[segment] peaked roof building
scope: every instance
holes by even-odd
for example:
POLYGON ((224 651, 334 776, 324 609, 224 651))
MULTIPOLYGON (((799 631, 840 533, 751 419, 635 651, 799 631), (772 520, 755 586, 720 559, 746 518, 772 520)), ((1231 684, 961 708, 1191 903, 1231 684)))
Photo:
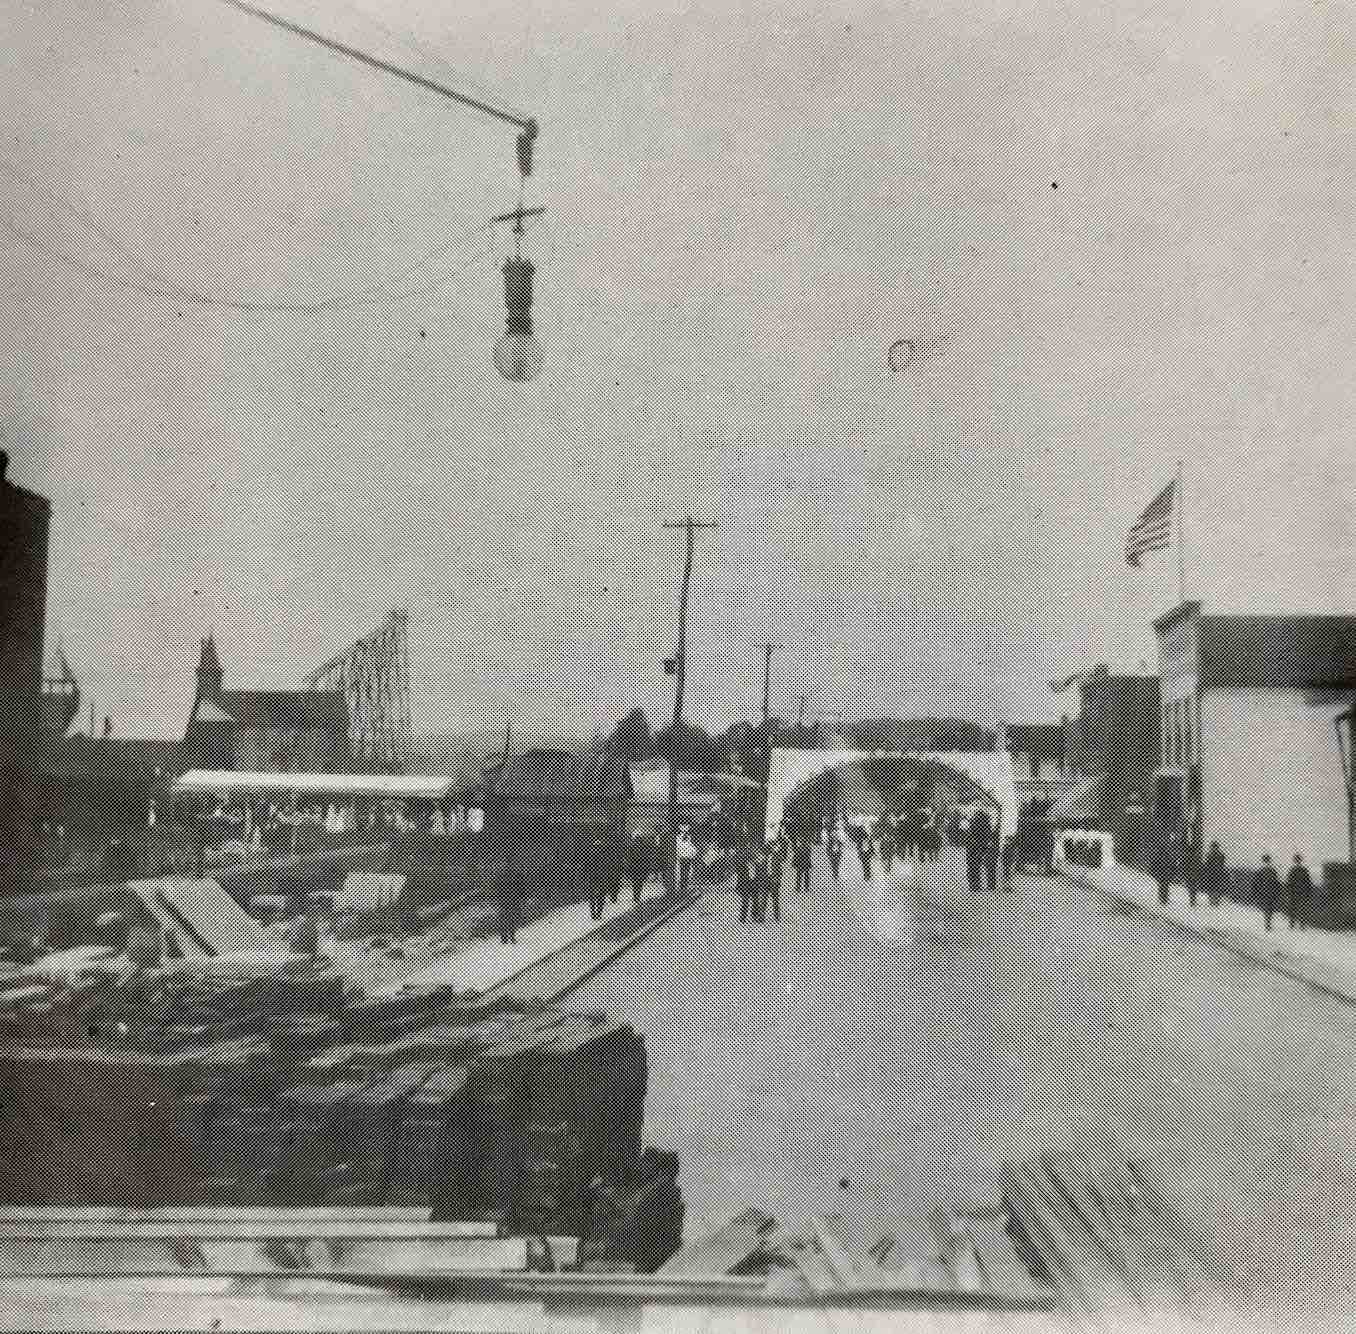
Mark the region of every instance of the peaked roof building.
POLYGON ((62 645, 58 642, 44 660, 42 690, 43 721, 44 731, 47 735, 65 736, 78 714, 81 702, 80 687, 65 656, 62 645))
POLYGON ((196 693, 184 739, 184 753, 191 768, 234 769, 256 772, 342 772, 350 767, 349 720, 347 703, 343 691, 312 689, 293 691, 224 689, 224 670, 212 635, 201 641, 196 693))

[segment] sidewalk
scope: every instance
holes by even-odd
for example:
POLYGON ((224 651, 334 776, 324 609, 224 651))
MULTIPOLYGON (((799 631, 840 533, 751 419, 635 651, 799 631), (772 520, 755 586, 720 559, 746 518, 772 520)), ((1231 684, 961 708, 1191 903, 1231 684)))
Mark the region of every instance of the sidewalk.
MULTIPOLYGON (((570 904, 518 929, 516 942, 504 945, 495 934, 474 939, 388 984, 370 989, 372 995, 393 995, 403 990, 447 986, 469 992, 486 992, 577 943, 601 927, 633 911, 631 893, 624 891, 619 902, 607 904, 601 919, 593 919, 586 903, 570 904)), ((644 904, 666 892, 662 885, 652 882, 639 902, 644 904)))
POLYGON ((1173 885, 1169 905, 1160 905, 1156 883, 1147 875, 1131 867, 1115 864, 1096 869, 1065 864, 1061 869, 1067 876, 1120 902, 1205 937, 1244 957, 1311 985, 1350 1004, 1356 1005, 1356 934, 1309 928, 1292 929, 1282 912, 1275 915, 1270 933, 1265 930, 1263 915, 1257 908, 1225 899, 1215 908, 1200 894, 1194 907, 1188 904, 1185 887, 1173 885))

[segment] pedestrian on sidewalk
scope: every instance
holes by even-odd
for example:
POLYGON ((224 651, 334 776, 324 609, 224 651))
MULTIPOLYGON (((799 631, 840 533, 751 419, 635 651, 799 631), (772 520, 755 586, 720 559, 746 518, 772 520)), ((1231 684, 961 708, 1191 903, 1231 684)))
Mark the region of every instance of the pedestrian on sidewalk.
POLYGON ((601 920, 604 915, 609 896, 606 877, 599 872, 597 868, 593 868, 588 881, 588 900, 591 917, 594 921, 601 920))
POLYGON ((1312 876, 1301 854, 1296 852, 1286 880, 1287 914, 1291 928, 1302 927, 1309 923, 1315 888, 1312 876))
POLYGON ((1213 907, 1218 907, 1229 880, 1228 870, 1224 855, 1218 841, 1212 840, 1202 867, 1202 887, 1209 903, 1213 907))
POLYGON ((697 856, 697 850, 687 826, 681 826, 678 831, 675 850, 676 860, 676 882, 680 895, 686 895, 690 889, 692 874, 697 856))
POLYGON ((634 903, 639 903, 649 878, 654 859, 651 841, 644 833, 637 831, 631 837, 628 842, 625 866, 625 877, 631 886, 634 903))
POLYGON ((1164 906, 1169 905, 1171 885, 1177 874, 1177 865, 1172 842, 1167 840, 1160 840, 1157 845, 1153 854, 1151 866, 1152 875, 1157 885, 1159 903, 1164 906))
POLYGON ((807 837, 802 836, 797 839, 792 855, 794 878, 794 891, 799 894, 808 893, 811 886, 812 864, 812 845, 807 837))
POLYGON ((1261 867, 1254 873, 1251 886, 1253 899, 1263 914, 1265 929, 1269 932, 1282 890, 1280 879, 1269 854, 1263 854, 1261 867))
POLYGON ((498 921, 501 944, 506 945, 515 944, 522 914, 523 888, 523 873, 511 858, 510 864, 505 869, 499 883, 498 921))
POLYGON ((1203 888, 1203 862, 1198 844, 1193 841, 1186 845, 1182 867, 1182 879, 1186 889, 1189 907, 1195 907, 1199 891, 1203 888))

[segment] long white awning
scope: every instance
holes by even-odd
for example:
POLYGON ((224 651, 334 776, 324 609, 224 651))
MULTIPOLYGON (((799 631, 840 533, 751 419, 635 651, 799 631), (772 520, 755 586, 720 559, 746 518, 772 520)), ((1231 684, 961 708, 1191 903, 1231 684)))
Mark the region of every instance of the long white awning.
POLYGON ((174 791, 183 794, 297 795, 333 798, 364 797, 387 799, 445 800, 458 786, 457 780, 449 777, 420 775, 373 775, 351 774, 215 771, 189 771, 175 782, 174 791))

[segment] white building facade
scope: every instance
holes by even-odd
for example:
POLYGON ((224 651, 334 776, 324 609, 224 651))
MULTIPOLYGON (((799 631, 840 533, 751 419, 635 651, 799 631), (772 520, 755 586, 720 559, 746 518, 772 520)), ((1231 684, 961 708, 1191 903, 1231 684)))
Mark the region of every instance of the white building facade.
POLYGON ((1231 866, 1255 867, 1268 852, 1282 869, 1297 851, 1316 868, 1348 858, 1347 795, 1335 721, 1356 700, 1356 617, 1204 615, 1200 604, 1191 601, 1158 620, 1162 712, 1161 759, 1155 794, 1159 817, 1203 849, 1217 839, 1231 866))

